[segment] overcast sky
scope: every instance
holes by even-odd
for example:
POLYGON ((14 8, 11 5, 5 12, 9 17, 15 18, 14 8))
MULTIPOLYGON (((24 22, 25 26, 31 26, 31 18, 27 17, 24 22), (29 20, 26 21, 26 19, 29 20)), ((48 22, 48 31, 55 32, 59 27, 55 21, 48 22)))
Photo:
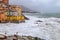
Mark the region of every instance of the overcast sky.
POLYGON ((21 5, 27 6, 26 7, 39 12, 44 13, 60 13, 60 0, 10 0, 10 4, 14 4, 21 5))

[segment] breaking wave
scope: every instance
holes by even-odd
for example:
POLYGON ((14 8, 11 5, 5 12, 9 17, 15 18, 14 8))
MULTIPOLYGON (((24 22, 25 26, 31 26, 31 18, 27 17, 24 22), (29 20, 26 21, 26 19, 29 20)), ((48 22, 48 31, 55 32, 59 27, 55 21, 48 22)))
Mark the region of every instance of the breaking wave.
POLYGON ((51 17, 49 18, 38 18, 34 16, 30 16, 24 15, 30 19, 31 20, 26 20, 25 23, 21 23, 17 24, 12 23, 0 24, 0 33, 4 33, 2 32, 6 31, 8 35, 11 35, 15 33, 16 32, 18 32, 18 35, 29 35, 35 37, 39 37, 46 40, 60 40, 60 18, 51 17))

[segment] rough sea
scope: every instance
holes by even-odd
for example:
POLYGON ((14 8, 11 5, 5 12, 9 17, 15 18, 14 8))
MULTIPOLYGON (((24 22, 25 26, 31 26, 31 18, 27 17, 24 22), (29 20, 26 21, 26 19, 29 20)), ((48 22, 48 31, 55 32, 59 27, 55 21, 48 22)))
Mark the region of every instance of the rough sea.
POLYGON ((53 17, 60 18, 60 13, 24 13, 24 14, 32 16, 35 16, 41 18, 48 18, 53 17))
POLYGON ((0 23, 0 34, 4 34, 6 31, 7 35, 12 35, 16 33, 17 31, 19 36, 20 35, 23 36, 21 35, 29 36, 37 37, 47 40, 60 40, 60 17, 59 19, 60 16, 56 14, 51 14, 47 15, 47 14, 33 13, 24 13, 25 16, 29 18, 29 20, 25 20, 25 23, 18 23, 20 24, 12 23, 0 23), (41 22, 37 22, 38 20, 43 21, 41 22))

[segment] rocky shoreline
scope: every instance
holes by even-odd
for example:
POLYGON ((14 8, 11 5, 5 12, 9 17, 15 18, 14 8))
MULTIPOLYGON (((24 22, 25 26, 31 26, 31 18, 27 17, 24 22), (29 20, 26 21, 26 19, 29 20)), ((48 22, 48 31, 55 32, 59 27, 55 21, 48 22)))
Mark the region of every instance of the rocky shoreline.
POLYGON ((0 35, 0 40, 45 40, 37 37, 28 36, 25 36, 13 35, 10 36, 0 35))

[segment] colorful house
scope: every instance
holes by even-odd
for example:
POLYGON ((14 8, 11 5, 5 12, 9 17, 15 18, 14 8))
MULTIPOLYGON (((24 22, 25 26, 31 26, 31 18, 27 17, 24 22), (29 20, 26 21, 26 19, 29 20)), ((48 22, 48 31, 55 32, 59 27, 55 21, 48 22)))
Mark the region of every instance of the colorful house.
POLYGON ((22 16, 22 11, 20 7, 21 6, 13 5, 9 5, 9 0, 0 0, 0 22, 8 22, 6 21, 11 22, 24 22, 25 20, 23 14, 22 16))
POLYGON ((0 2, 2 2, 6 4, 10 3, 9 2, 9 0, 0 0, 0 2))

